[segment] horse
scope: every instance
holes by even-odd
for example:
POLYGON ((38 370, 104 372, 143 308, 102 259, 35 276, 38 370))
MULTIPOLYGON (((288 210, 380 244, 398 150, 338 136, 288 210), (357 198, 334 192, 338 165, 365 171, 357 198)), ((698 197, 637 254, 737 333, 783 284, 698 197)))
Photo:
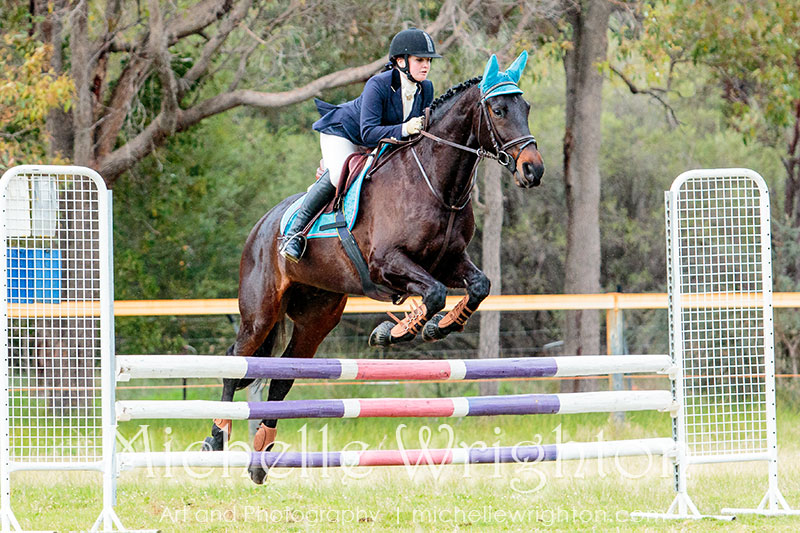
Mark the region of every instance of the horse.
MULTIPOLYGON (((379 286, 390 288, 396 295, 421 297, 421 303, 399 323, 385 322, 377 327, 370 339, 372 346, 411 341, 423 328, 425 340, 437 340, 454 331, 462 330, 466 321, 489 293, 490 281, 472 262, 466 250, 474 232, 474 217, 471 196, 477 165, 482 158, 493 158, 510 170, 517 186, 526 189, 540 184, 545 167, 528 125, 530 106, 519 93, 486 96, 475 77, 451 88, 431 104, 427 127, 410 146, 402 146, 377 169, 363 188, 359 215, 352 233, 367 262, 370 279, 379 286), (442 313, 447 289, 466 289, 466 295, 450 313, 442 313)), ((365 295, 360 278, 338 239, 314 239, 299 264, 287 261, 278 252, 281 216, 299 194, 280 202, 257 222, 245 242, 240 265, 239 300, 241 324, 234 344, 228 350, 228 355, 262 357, 271 356, 287 316, 294 323, 292 333, 281 357, 312 358, 323 340, 339 322, 349 295, 365 295)), ((204 446, 209 450, 221 450, 230 434, 231 421, 216 419, 204 446)), ((264 419, 254 439, 254 451, 270 450, 275 440, 277 421, 264 419)), ((284 400, 294 380, 272 379, 269 386, 268 401, 284 400)), ((253 379, 223 379, 222 401, 232 401, 235 391, 251 384, 253 379)), ((268 474, 263 465, 249 468, 251 480, 260 485, 268 474)))

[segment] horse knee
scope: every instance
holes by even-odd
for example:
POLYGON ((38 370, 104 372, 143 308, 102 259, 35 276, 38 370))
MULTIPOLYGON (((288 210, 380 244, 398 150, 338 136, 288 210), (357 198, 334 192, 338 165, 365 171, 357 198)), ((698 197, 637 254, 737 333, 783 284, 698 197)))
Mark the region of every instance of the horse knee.
POLYGON ((443 284, 439 283, 435 285, 427 292, 423 298, 423 302, 426 307, 426 312, 429 317, 444 308, 446 300, 446 288, 443 284))
POLYGON ((467 288, 470 298, 479 302, 485 299, 489 295, 491 287, 491 282, 488 277, 481 273, 481 276, 476 279, 474 283, 470 284, 467 288))

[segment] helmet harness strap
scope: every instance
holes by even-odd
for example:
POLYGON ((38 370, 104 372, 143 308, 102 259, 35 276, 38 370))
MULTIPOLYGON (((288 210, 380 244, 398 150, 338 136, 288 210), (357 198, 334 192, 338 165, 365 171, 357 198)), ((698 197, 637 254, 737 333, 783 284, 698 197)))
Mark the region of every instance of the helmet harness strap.
POLYGON ((402 57, 404 60, 405 66, 401 68, 395 59, 395 62, 397 68, 400 72, 404 73, 411 82, 419 84, 419 81, 412 76, 410 70, 409 57, 408 53, 401 56, 396 56, 399 58, 402 57))

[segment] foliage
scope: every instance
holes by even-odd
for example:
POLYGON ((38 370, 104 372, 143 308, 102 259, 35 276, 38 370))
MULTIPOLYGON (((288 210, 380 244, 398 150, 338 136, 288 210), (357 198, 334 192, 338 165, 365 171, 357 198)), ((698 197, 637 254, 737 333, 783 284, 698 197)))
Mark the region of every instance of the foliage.
MULTIPOLYGON (((639 87, 651 89, 673 109, 681 125, 665 120, 665 108, 655 100, 631 93, 626 83, 605 84, 603 123, 601 227, 603 260, 600 280, 605 291, 664 292, 663 192, 675 176, 688 168, 726 166, 752 167, 766 177, 774 198, 783 198, 787 183, 783 169, 793 101, 798 100, 798 1, 676 2, 626 2, 611 24, 612 60, 600 67, 619 83, 612 66, 639 87)), ((318 117, 314 105, 309 101, 286 108, 238 108, 208 119, 174 136, 115 183, 115 290, 118 299, 236 297, 240 249, 251 227, 271 206, 308 185, 319 157, 318 140, 310 125, 318 117)), ((504 293, 560 293, 563 289, 566 226, 561 154, 565 115, 563 53, 571 46, 568 26, 533 20, 520 33, 515 2, 486 2, 505 15, 487 22, 485 13, 463 18, 437 42, 454 41, 431 75, 438 91, 480 73, 490 51, 513 56, 524 48, 533 53, 521 84, 531 105, 531 129, 538 139, 547 169, 542 187, 523 192, 504 174, 505 225, 502 255, 504 293)), ((239 86, 268 91, 292 90, 318 76, 366 62, 384 51, 395 28, 423 24, 438 17, 441 3, 400 0, 380 9, 362 10, 356 0, 345 2, 294 2, 301 10, 282 20, 289 2, 257 3, 248 24, 239 26, 213 59, 206 76, 186 89, 180 105, 189 106, 230 89, 241 73, 239 86)), ((37 21, 28 16, 28 3, 10 3, 0 18, 0 165, 60 161, 47 155, 46 115, 53 108, 70 110, 74 88, 66 75, 55 76, 50 66, 52 49, 31 37, 37 21)), ((220 354, 234 336, 226 319, 125 319, 117 320, 120 353, 207 350, 220 354)), ((558 312, 504 313, 502 350, 508 354, 541 352, 546 344, 563 339, 558 312)), ((122 146, 149 126, 162 106, 161 80, 147 69, 114 148, 122 146)), ((796 225, 786 217, 774 216, 776 290, 795 290, 800 263, 796 225)), ((630 351, 661 352, 666 349, 665 318, 660 312, 627 314, 630 351)), ((322 353, 357 354, 364 350, 364 339, 378 317, 347 318, 322 353)), ((469 354, 477 345, 477 320, 464 333, 438 345, 422 345, 391 351, 391 356, 431 357, 436 349, 469 354)), ((196 64, 209 35, 194 34, 170 47, 171 71, 181 78, 196 64)), ((143 33, 148 14, 147 4, 123 3, 118 40, 130 43, 143 33)), ((781 309, 776 314, 778 339, 788 347, 800 330, 800 318, 781 309)), ((110 54, 103 90, 112 93, 131 56, 110 54)), ((360 94, 361 82, 322 91, 321 98, 338 104, 360 94)), ((90 1, 90 38, 99 40, 105 13, 90 1)), ((469 254, 480 263, 481 214, 469 254)), ((780 348, 786 369, 800 360, 790 349, 780 348)), ((193 4, 181 1, 164 8, 182 10, 193 4)))
MULTIPOLYGON (((782 140, 782 128, 794 124, 794 104, 800 97, 800 78, 798 74, 800 55, 800 20, 797 1, 759 0, 741 3, 720 1, 702 2, 680 0, 647 4, 642 13, 644 23, 640 44, 646 52, 645 58, 654 64, 679 64, 704 65, 711 69, 719 81, 727 105, 726 110, 735 120, 734 125, 749 138, 759 138, 772 145, 782 140)), ((662 78, 670 74, 655 68, 652 74, 662 78)))
MULTIPOLYGON (((263 120, 241 110, 211 118, 185 134, 171 139, 166 148, 144 161, 114 189, 115 299, 235 298, 237 294, 238 268, 242 246, 251 228, 265 212, 284 197, 303 190, 313 179, 318 150, 314 136, 292 134, 282 130, 268 132, 263 120)), ((125 319, 117 323, 120 353, 182 352, 187 345, 201 352, 209 349, 222 354, 233 336, 230 324, 222 318, 206 321, 187 319, 162 321, 149 319, 125 319)))
POLYGON ((74 87, 67 74, 56 76, 50 66, 51 47, 21 32, 12 32, 1 35, 0 44, 0 171, 24 162, 29 164, 48 162, 54 164, 64 161, 59 155, 47 156, 47 137, 45 123, 48 112, 56 107, 69 111, 74 87))
POLYGON ((787 172, 783 210, 800 225, 800 95, 800 5, 798 1, 761 0, 741 2, 677 0, 668 2, 656 1, 642 2, 640 14, 641 26, 632 38, 619 40, 620 56, 629 59, 639 57, 645 60, 626 64, 622 71, 641 81, 666 98, 670 95, 689 96, 707 81, 719 91, 722 116, 741 136, 745 143, 757 142, 781 149, 780 158, 787 172))

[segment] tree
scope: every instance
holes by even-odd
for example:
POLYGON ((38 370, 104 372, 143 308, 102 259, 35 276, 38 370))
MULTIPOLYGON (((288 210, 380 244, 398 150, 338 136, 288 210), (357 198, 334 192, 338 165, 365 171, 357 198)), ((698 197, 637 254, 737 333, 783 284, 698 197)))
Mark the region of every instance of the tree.
MULTIPOLYGON (((501 242, 500 235, 502 230, 503 214, 502 173, 506 171, 492 162, 483 166, 484 186, 482 190, 484 199, 483 214, 482 247, 482 269, 491 282, 490 294, 494 295, 501 294, 501 242)), ((494 358, 499 357, 500 351, 499 331, 500 327, 500 311, 485 311, 480 313, 480 330, 478 358, 494 358)), ((480 395, 496 395, 498 391, 498 382, 494 381, 480 382, 480 395)))
MULTIPOLYGON (((633 92, 648 92, 668 107, 668 98, 683 98, 697 90, 709 89, 720 94, 722 113, 728 125, 738 130, 744 143, 777 147, 785 173, 783 182, 774 187, 782 196, 783 217, 775 217, 775 277, 777 290, 795 290, 800 266, 796 243, 800 221, 800 40, 800 20, 797 16, 799 1, 758 0, 742 3, 716 1, 698 2, 680 0, 671 2, 653 1, 643 3, 638 18, 639 23, 636 40, 621 40, 621 55, 634 61, 613 70, 622 77, 633 92), (651 88, 642 90, 634 82, 635 75, 651 88), (639 57, 646 59, 647 69, 635 68, 639 57)), ((776 335, 783 343, 793 368, 798 367, 797 343, 792 340, 800 329, 800 322, 783 314, 776 323, 776 335)))
MULTIPOLYGON (((675 86, 701 86, 709 82, 718 89, 724 103, 723 112, 729 124, 740 132, 745 143, 756 141, 781 148, 784 154, 781 159, 787 174, 783 199, 783 210, 794 226, 800 226, 800 41, 796 38, 800 31, 800 19, 796 16, 800 5, 798 1, 757 0, 743 3, 717 1, 697 2, 679 0, 669 2, 653 1, 644 3, 639 14, 640 26, 636 41, 623 41, 621 49, 628 58, 637 53, 647 61, 648 69, 637 74, 651 84, 661 81, 653 90, 663 95, 682 96, 675 86)), ((634 92, 639 92, 627 77, 626 82, 634 92)))
POLYGON ((352 13, 364 13, 357 2, 225 0, 131 3, 112 0, 104 2, 53 0, 33 0, 30 5, 36 35, 54 51, 51 63, 55 75, 69 74, 76 88, 70 113, 51 113, 51 151, 77 163, 95 168, 112 186, 121 175, 176 133, 184 131, 206 118, 239 106, 258 108, 281 108, 307 100, 324 90, 366 80, 385 63, 386 38, 403 25, 407 14, 417 14, 415 22, 436 37, 455 19, 453 0, 447 1, 436 10, 422 12, 410 2, 395 2, 387 18, 384 11, 355 19, 352 13), (331 71, 340 61, 329 44, 337 40, 359 44, 345 49, 363 56, 348 58, 358 65, 331 71))
MULTIPOLYGON (((601 124, 603 75, 598 66, 606 60, 608 26, 613 4, 605 0, 585 0, 568 5, 565 17, 571 33, 564 57, 566 77, 566 127, 564 141, 564 181, 567 205, 567 243, 564 292, 569 293, 595 293, 600 291, 600 266, 601 262, 599 221, 600 187, 599 157, 601 145, 601 124)), ((598 354, 600 347, 600 329, 599 312, 591 310, 579 310, 566 312, 564 353, 571 355, 598 354)), ((562 382, 562 392, 572 392, 587 387, 587 381, 567 380, 562 382)))
MULTIPOLYGON (((47 114, 53 108, 69 110, 73 86, 69 77, 63 74, 57 77, 50 66, 50 59, 53 54, 52 47, 37 41, 25 33, 17 31, 4 34, 0 43, 0 134, 0 171, 21 163, 41 163, 48 159, 44 149, 46 134, 45 128, 47 114)), ((12 20, 18 13, 3 13, 12 20)))

